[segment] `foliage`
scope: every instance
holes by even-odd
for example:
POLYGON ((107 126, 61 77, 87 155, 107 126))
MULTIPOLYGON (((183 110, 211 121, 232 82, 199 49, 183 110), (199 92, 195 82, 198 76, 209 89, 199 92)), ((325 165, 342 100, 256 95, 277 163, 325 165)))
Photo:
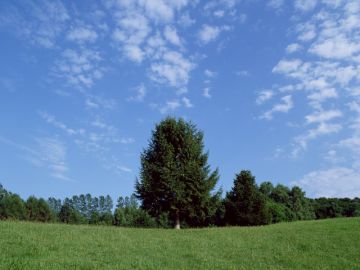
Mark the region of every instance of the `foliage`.
POLYGON ((258 189, 255 183, 255 178, 250 171, 241 171, 236 177, 234 181, 234 185, 231 191, 227 193, 225 200, 225 220, 227 224, 234 225, 239 225, 244 226, 269 224, 269 212, 265 197, 258 189))
POLYGON ((118 206, 115 211, 114 218, 114 225, 118 226, 129 227, 156 227, 157 225, 156 220, 152 217, 144 210, 138 207, 137 201, 135 195, 130 196, 132 197, 125 197, 124 200, 121 196, 118 200, 118 206))
POLYGON ((174 223, 179 223, 180 219, 193 226, 199 226, 204 225, 209 214, 209 205, 211 202, 211 192, 214 188, 218 180, 218 171, 210 172, 210 167, 207 163, 208 158, 208 154, 204 153, 203 134, 192 123, 186 122, 182 119, 167 118, 155 126, 148 148, 141 154, 141 168, 140 179, 136 183, 136 193, 138 197, 142 202, 142 208, 149 212, 153 217, 158 217, 163 213, 167 212, 174 223))
POLYGON ((26 218, 26 209, 23 201, 17 194, 13 194, 9 193, 7 195, 3 196, 1 200, 0 201, 0 219, 8 219, 25 220, 26 218))
POLYGON ((85 223, 85 218, 76 210, 70 205, 68 204, 64 204, 61 208, 60 212, 59 213, 59 220, 64 223, 71 224, 81 224, 85 223))
POLYGON ((49 222, 52 218, 52 213, 49 206, 45 200, 43 199, 38 199, 33 196, 30 196, 26 202, 25 204, 26 210, 26 216, 27 220, 32 221, 49 222))

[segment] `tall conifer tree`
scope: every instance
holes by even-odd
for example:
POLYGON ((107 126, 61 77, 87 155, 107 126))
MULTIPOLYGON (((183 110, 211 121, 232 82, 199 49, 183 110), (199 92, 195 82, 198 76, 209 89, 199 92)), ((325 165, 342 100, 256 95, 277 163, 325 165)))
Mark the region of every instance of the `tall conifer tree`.
POLYGON ((148 148, 141 154, 141 166, 140 179, 136 183, 136 188, 137 196, 142 202, 142 207, 155 217, 168 213, 170 218, 174 221, 175 228, 180 228, 180 222, 185 221, 188 225, 195 226, 201 226, 211 213, 211 192, 214 188, 218 180, 218 171, 210 172, 210 167, 207 163, 208 159, 208 153, 204 153, 203 133, 197 130, 196 126, 181 119, 167 118, 155 126, 148 148))

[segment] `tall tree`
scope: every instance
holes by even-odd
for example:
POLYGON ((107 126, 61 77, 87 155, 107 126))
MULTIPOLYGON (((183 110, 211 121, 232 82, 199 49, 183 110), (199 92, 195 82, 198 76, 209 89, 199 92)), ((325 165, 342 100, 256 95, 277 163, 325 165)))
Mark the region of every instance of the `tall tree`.
POLYGON ((227 223, 231 225, 240 225, 244 226, 257 225, 267 224, 269 221, 269 215, 265 197, 258 189, 255 182, 255 178, 250 171, 241 171, 236 177, 234 181, 234 185, 231 191, 227 193, 225 201, 225 218, 227 223))
POLYGON ((207 163, 208 159, 208 153, 204 153, 203 134, 201 131, 197 130, 196 126, 181 119, 167 118, 155 126, 148 148, 141 154, 141 166, 140 179, 136 183, 136 192, 137 196, 142 202, 142 208, 148 211, 152 216, 157 217, 164 213, 169 213, 170 217, 174 222, 176 228, 180 228, 180 222, 184 221, 191 225, 197 226, 202 224, 206 219, 211 201, 211 192, 214 188, 218 180, 218 171, 210 172, 210 167, 207 163))

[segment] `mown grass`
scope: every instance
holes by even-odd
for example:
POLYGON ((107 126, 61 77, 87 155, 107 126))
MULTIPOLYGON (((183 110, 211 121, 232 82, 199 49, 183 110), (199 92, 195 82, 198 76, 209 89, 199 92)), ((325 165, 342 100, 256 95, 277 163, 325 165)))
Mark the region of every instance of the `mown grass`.
POLYGON ((360 218, 349 218, 315 221, 285 223, 261 227, 238 227, 176 230, 122 228, 53 224, 41 224, 22 222, 12 222, 4 221, 0 222, 0 269, 156 269, 343 269, 360 269, 360 218))

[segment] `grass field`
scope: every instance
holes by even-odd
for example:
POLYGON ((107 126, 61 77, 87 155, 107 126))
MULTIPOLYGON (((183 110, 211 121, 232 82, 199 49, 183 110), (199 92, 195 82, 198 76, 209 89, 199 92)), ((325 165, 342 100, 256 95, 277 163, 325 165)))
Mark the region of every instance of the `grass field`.
POLYGON ((150 229, 139 229, 53 224, 42 224, 19 222, 0 222, 0 269, 153 269, 343 269, 360 269, 360 218, 350 218, 314 221, 286 223, 262 227, 241 227, 176 230, 150 229))

